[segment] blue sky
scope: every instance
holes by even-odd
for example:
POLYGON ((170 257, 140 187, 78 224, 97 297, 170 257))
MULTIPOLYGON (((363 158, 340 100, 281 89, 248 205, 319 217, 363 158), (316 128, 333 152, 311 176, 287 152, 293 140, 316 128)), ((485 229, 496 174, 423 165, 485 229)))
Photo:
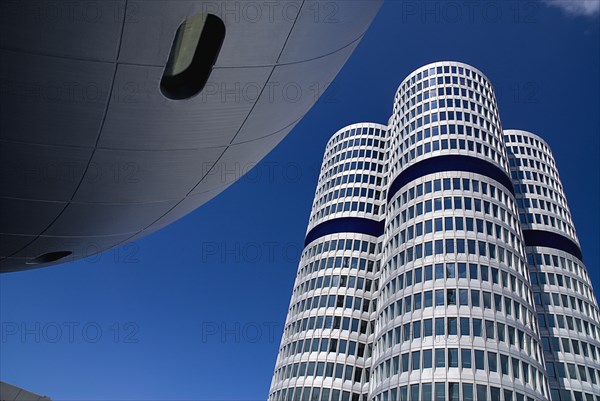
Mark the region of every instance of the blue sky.
POLYGON ((3 380, 61 400, 253 400, 266 399, 325 144, 331 134, 347 124, 363 121, 387 122, 398 83, 411 71, 432 61, 453 60, 469 63, 483 71, 496 87, 503 127, 529 130, 545 138, 554 152, 594 286, 600 289, 600 216, 599 212, 600 162, 600 92, 599 21, 597 7, 534 2, 490 1, 471 7, 469 2, 386 2, 372 27, 329 90, 291 134, 248 175, 215 199, 174 224, 135 243, 85 260, 45 269, 0 276, 0 376, 3 380))

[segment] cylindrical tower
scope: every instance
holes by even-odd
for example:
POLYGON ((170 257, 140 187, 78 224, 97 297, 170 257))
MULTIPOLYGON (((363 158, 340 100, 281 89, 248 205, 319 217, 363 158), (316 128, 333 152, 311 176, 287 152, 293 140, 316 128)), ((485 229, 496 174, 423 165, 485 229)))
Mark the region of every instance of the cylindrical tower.
POLYGON ((305 247, 301 257, 269 396, 271 401, 362 401, 367 399, 370 372, 373 329, 376 305, 373 298, 377 294, 381 236, 383 232, 382 218, 384 163, 384 153, 388 127, 379 124, 361 123, 346 127, 335 133, 327 144, 306 236, 305 247))
POLYGON ((383 249, 369 398, 378 401, 414 400, 423 401, 459 400, 498 401, 546 400, 548 391, 541 347, 517 209, 494 91, 487 78, 472 66, 453 62, 441 62, 425 66, 410 74, 401 84, 397 93, 389 129, 388 149, 389 183, 386 195, 385 232, 382 243, 383 249))
POLYGON ((563 188, 551 150, 541 138, 529 132, 517 130, 506 130, 504 133, 523 231, 535 302, 541 334, 552 401, 597 400, 600 395, 600 316, 597 302, 583 258, 563 188))
POLYGON ((400 85, 387 126, 369 123, 354 124, 339 131, 328 141, 269 397, 273 401, 459 401, 600 401, 600 314, 552 154, 541 138, 524 131, 503 131, 493 89, 487 78, 475 68, 454 61, 429 64, 410 74, 400 85))

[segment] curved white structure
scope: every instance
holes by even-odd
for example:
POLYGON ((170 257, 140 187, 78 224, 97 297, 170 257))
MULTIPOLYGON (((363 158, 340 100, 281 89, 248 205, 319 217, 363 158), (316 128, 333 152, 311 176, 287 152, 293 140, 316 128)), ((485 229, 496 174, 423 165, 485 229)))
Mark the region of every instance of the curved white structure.
POLYGON ((519 209, 534 292, 534 297, 541 333, 552 401, 591 400, 600 398, 600 313, 589 275, 586 268, 554 157, 547 143, 535 134, 520 130, 505 130, 504 132, 519 209))
POLYGON ((302 255, 271 388, 271 400, 290 400, 304 389, 305 399, 316 400, 362 399, 368 394, 373 336, 373 323, 375 318, 380 246, 379 224, 375 222, 375 232, 356 230, 365 221, 378 222, 381 218, 385 201, 382 190, 384 171, 384 157, 387 127, 378 124, 362 123, 346 127, 335 134, 327 144, 307 233, 306 247, 302 255))
POLYGON ((388 127, 369 123, 353 124, 337 132, 328 143, 273 380, 269 397, 271 401, 321 400, 326 401, 543 401, 600 400, 600 323, 597 303, 582 258, 574 228, 550 149, 540 138, 522 131, 503 131, 492 84, 480 71, 463 63, 441 62, 423 66, 409 75, 399 86, 388 127), (363 348, 360 353, 347 345, 351 342, 363 348), (371 281, 368 291, 356 282, 371 281), (374 268, 361 271, 363 264, 374 268))
POLYGON ((494 91, 488 79, 478 70, 462 63, 444 62, 427 65, 410 74, 400 85, 395 101, 390 127, 390 176, 380 284, 379 315, 376 328, 373 362, 372 398, 381 401, 398 391, 401 399, 409 394, 414 399, 457 400, 501 400, 502 395, 542 400, 547 398, 547 388, 541 347, 517 209, 494 91))
POLYGON ((322 94, 357 45, 378 10, 381 1, 322 2, 288 1, 281 2, 116 0, 93 2, 68 0, 47 2, 29 0, 0 2, 0 77, 3 87, 0 104, 0 272, 28 269, 91 255, 158 230, 219 194, 284 138, 322 94))

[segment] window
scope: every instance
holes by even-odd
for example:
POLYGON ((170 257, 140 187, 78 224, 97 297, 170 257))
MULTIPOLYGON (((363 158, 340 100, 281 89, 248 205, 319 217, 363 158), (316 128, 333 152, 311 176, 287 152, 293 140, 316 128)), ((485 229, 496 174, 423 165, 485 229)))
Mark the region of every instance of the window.
POLYGON ((471 349, 461 349, 461 364, 463 369, 471 369, 472 367, 471 354, 471 349))
POLYGON ((55 252, 51 252, 43 254, 31 260, 27 261, 27 264, 31 265, 47 263, 53 262, 65 258, 73 253, 70 251, 59 251, 55 252))
POLYGON ((432 300, 433 294, 432 296, 432 291, 426 291, 424 294, 425 298, 424 303, 425 308, 430 307, 432 306, 433 298, 432 300))
POLYGON ((478 265, 474 264, 470 264, 469 266, 470 272, 470 279, 473 280, 477 280, 478 278, 478 265))
POLYGON ((442 336, 445 334, 444 327, 444 318, 436 318, 435 321, 436 335, 438 336, 442 336))
POLYGON ((420 338, 421 336, 421 321, 417 321, 413 323, 413 338, 416 339, 420 338))
POLYGON ((480 400, 488 400, 487 390, 487 386, 483 385, 478 385, 476 386, 477 390, 477 399, 480 400))
POLYGON ((225 37, 225 26, 222 20, 213 14, 197 14, 184 21, 177 30, 160 85, 161 91, 168 99, 181 100, 190 98, 201 92, 207 82, 213 67, 217 59, 225 37))
POLYGON ((430 349, 426 350, 423 350, 423 369, 427 369, 432 367, 432 350, 430 349))
POLYGON ((486 338, 487 339, 494 339, 494 322, 489 320, 485 320, 486 338))
POLYGON ((441 348, 442 349, 435 349, 436 368, 441 368, 445 367, 445 349, 441 348))
POLYGON ((444 265, 442 264, 436 264, 435 267, 435 279, 443 279, 444 277, 444 265))
POLYGON ((509 373, 509 367, 508 356, 504 355, 500 355, 500 357, 501 373, 504 375, 508 375, 509 373))
POLYGON ((497 354, 492 352, 488 352, 488 367, 490 372, 497 372, 497 354))
POLYGON ((484 360, 484 351, 479 350, 475 350, 475 366, 477 370, 483 370, 485 369, 484 360))
MULTIPOLYGON (((425 281, 429 281, 432 280, 432 270, 433 270, 431 265, 427 265, 429 266, 425 266, 425 281)), ((429 244, 429 245, 431 249, 431 242, 429 242, 425 245, 429 244)), ((431 254, 432 253, 428 254, 431 255, 431 254)))
POLYGON ((448 319, 447 317, 448 335, 457 335, 457 318, 453 317, 449 317, 448 319))
MULTIPOLYGON (((414 384, 410 386, 411 399, 414 400, 419 400, 419 384, 414 384)), ((392 398, 393 400, 393 397, 392 398)))
POLYGON ((457 368, 458 366, 458 349, 454 348, 450 348, 449 350, 448 348, 448 367, 453 368, 457 368))
POLYGON ((491 394, 491 399, 494 400, 500 400, 500 389, 496 387, 491 386, 490 389, 491 394))
POLYGON ((473 401, 473 385, 469 383, 463 383, 462 388, 463 401, 473 401))
POLYGON ((435 401, 447 401, 445 395, 445 382, 441 382, 441 383, 436 382, 435 385, 435 401))
POLYGON ((447 295, 448 305, 456 305, 456 290, 450 289, 448 290, 447 291, 447 295))
MULTIPOLYGON (((512 364, 513 376, 516 380, 517 379, 520 377, 520 367, 519 360, 516 358, 511 358, 512 364)), ((565 366, 562 364, 558 364, 558 366, 565 366)))
POLYGON ((423 321, 423 332, 424 332, 423 336, 426 337, 432 336, 432 319, 427 319, 423 321))
POLYGON ((459 383, 455 383, 451 382, 448 385, 448 400, 451 401, 459 401, 459 383))
POLYGON ((412 370, 419 370, 420 368, 420 351, 414 351, 412 354, 412 370))
POLYGON ((421 400, 424 401, 431 401, 432 399, 432 384, 430 383, 423 383, 422 386, 422 396, 421 400))
POLYGON ((480 307, 480 292, 477 290, 471 290, 471 298, 472 306, 475 307, 480 307))
POLYGON ((470 323, 469 318, 460 318, 460 335, 463 336, 470 336, 470 323))
MULTIPOLYGON (((465 263, 459 263, 458 266, 458 277, 461 278, 467 278, 467 267, 465 263)), ((463 244, 463 252, 458 251, 460 252, 458 253, 464 253, 464 241, 463 244)))
POLYGON ((435 292, 436 306, 444 306, 444 290, 436 290, 435 292))
POLYGON ((409 353, 404 353, 406 354, 402 354, 401 358, 401 362, 402 372, 407 372, 409 367, 409 353))

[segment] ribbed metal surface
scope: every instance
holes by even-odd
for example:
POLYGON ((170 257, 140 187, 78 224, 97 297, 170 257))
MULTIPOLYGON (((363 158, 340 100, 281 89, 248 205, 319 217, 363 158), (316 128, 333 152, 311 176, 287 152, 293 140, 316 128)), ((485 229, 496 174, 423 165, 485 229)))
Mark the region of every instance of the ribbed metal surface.
POLYGON ((48 397, 35 394, 10 384, 0 381, 0 401, 52 401, 48 397))
POLYGON ((279 2, 122 0, 94 2, 68 0, 48 2, 31 0, 0 2, 0 78, 3 90, 0 99, 0 272, 45 266, 49 263, 30 264, 38 255, 66 251, 73 253, 58 263, 81 258, 148 234, 197 208, 236 181, 244 167, 258 162, 286 136, 322 94, 353 51, 380 7, 381 1, 323 2, 287 1, 279 2), (191 99, 176 101, 163 97, 159 85, 175 34, 183 20, 198 13, 211 13, 222 19, 226 28, 225 39, 214 68, 203 91, 191 99))

